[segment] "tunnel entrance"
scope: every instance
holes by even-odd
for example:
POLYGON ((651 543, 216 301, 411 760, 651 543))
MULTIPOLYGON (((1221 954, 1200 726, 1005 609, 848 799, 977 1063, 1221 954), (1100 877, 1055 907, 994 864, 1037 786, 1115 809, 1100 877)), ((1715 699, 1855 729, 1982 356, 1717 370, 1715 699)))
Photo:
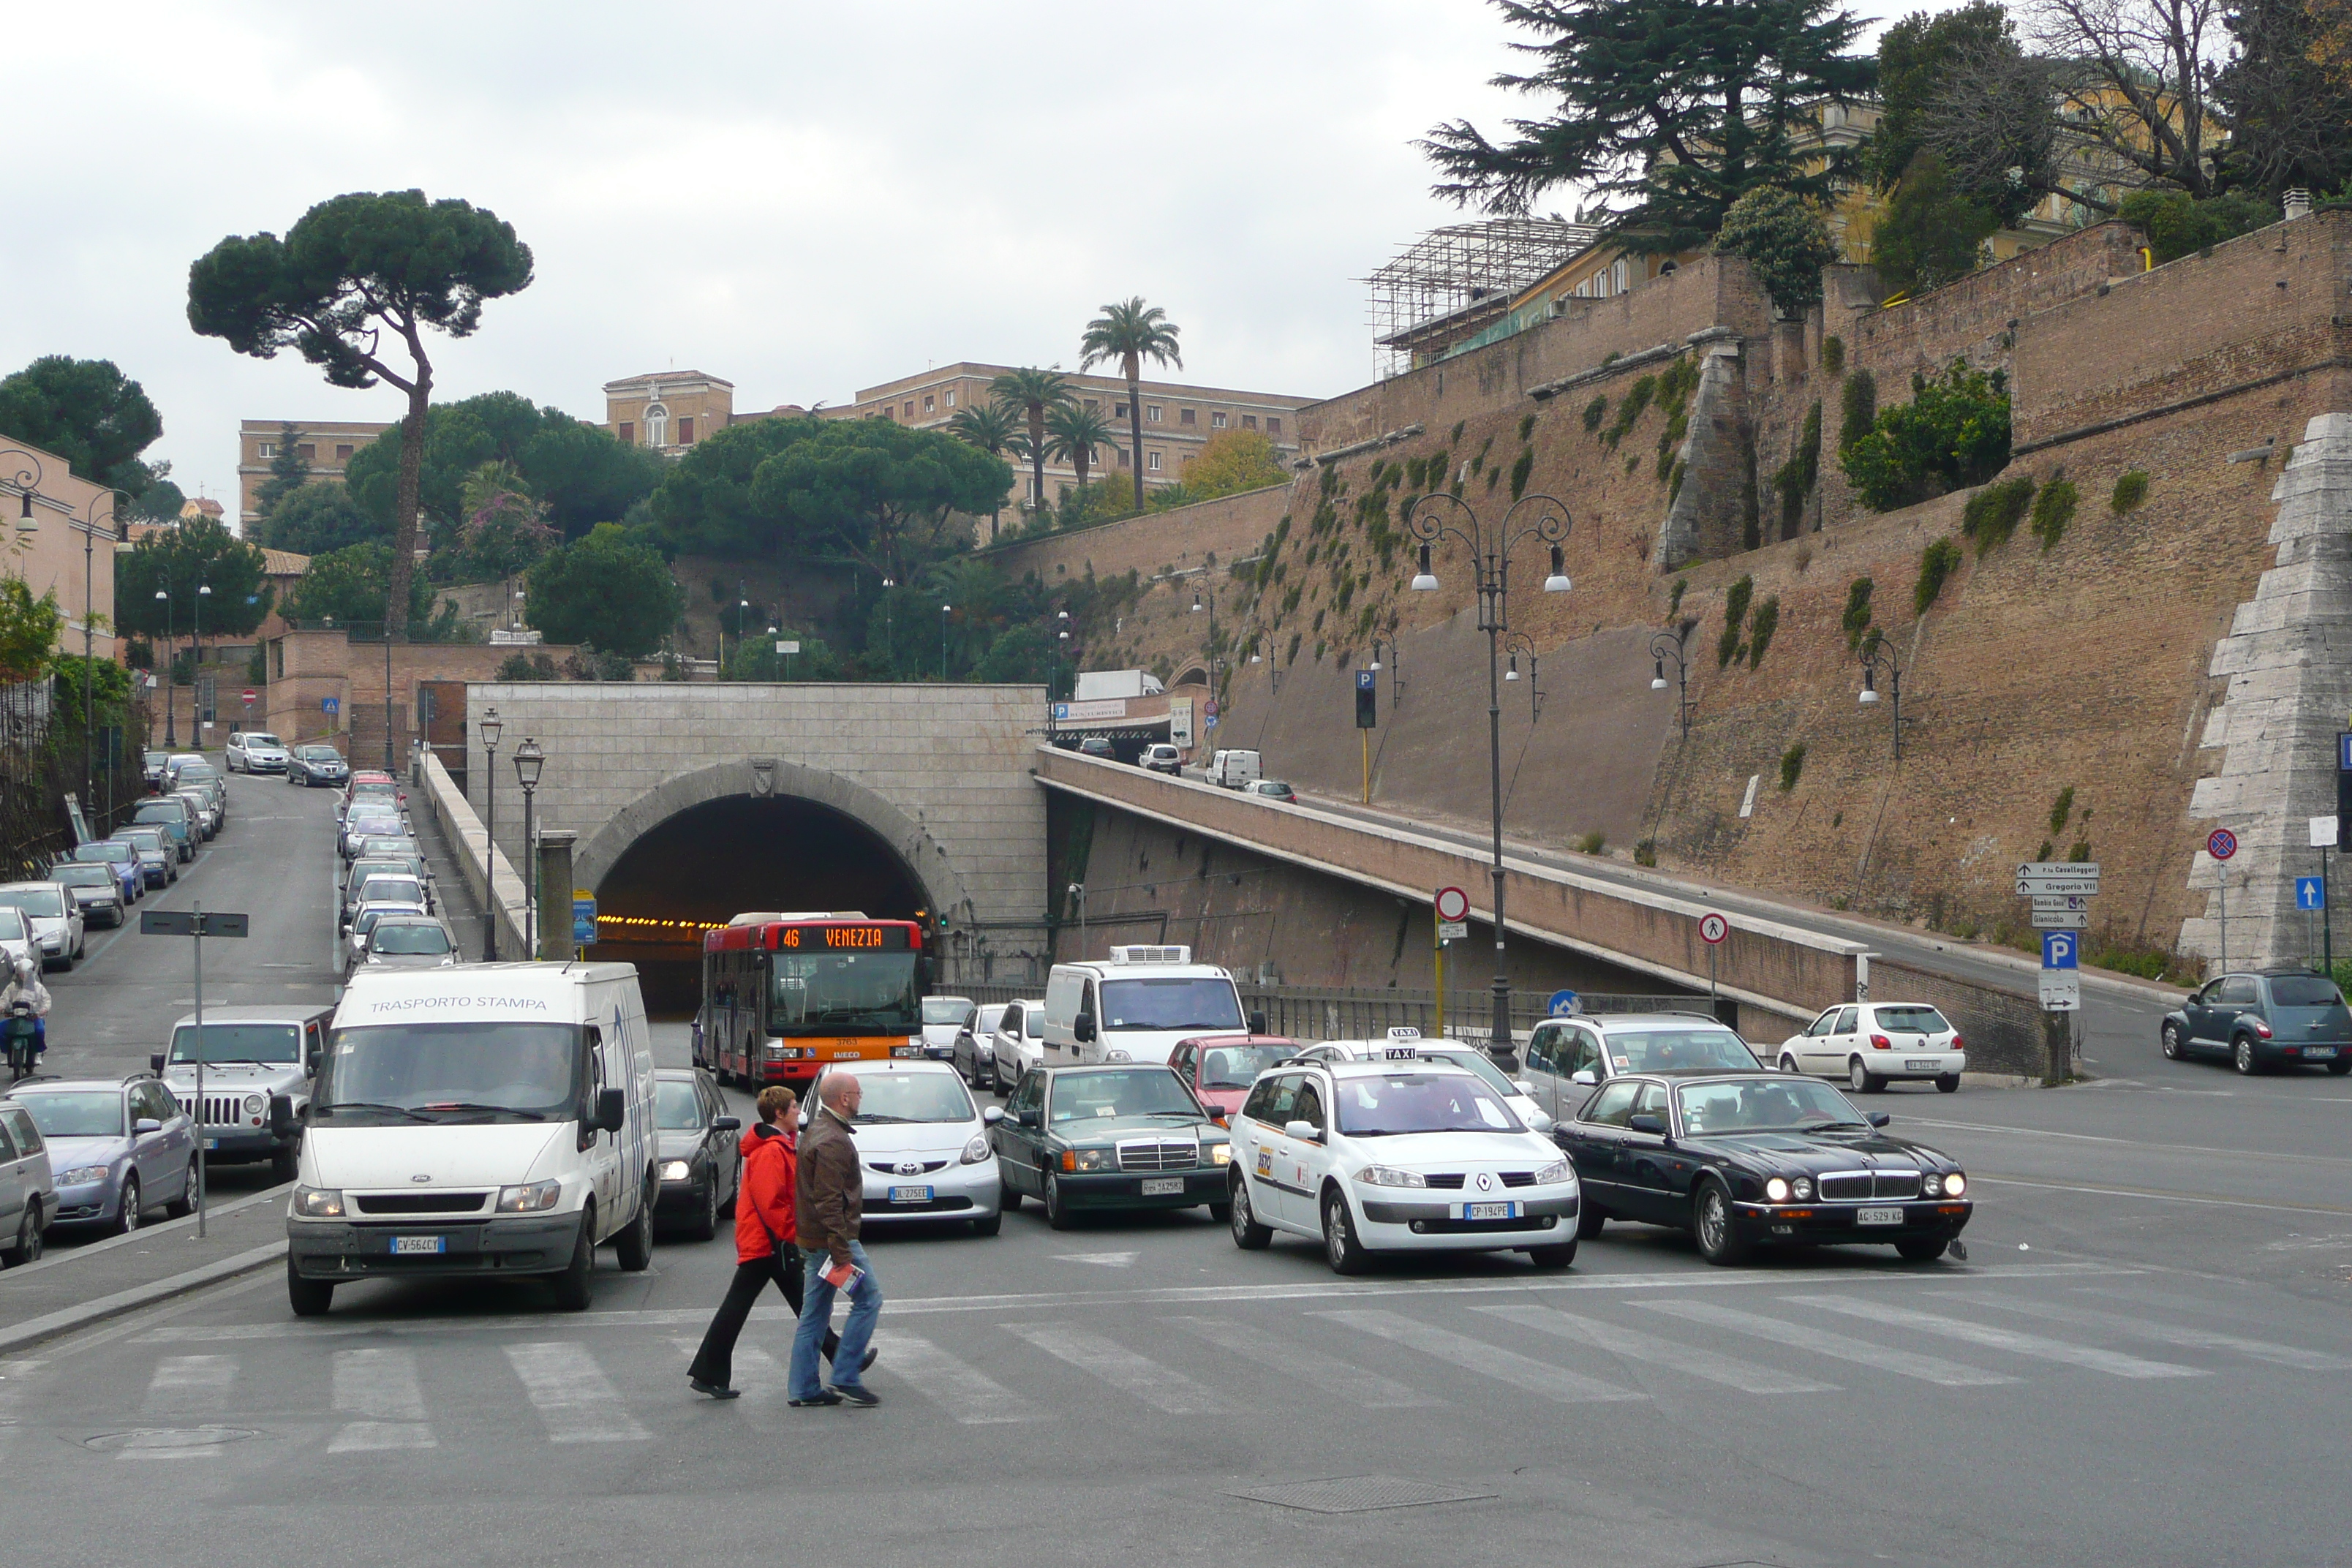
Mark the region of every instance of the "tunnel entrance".
POLYGON ((923 886, 891 845, 856 818, 814 801, 791 796, 731 795, 693 805, 660 822, 628 846, 597 888, 600 939, 589 951, 590 958, 632 962, 639 967, 647 1007, 656 1017, 690 1016, 699 999, 699 930, 749 910, 860 910, 877 919, 911 919, 930 910, 923 886))

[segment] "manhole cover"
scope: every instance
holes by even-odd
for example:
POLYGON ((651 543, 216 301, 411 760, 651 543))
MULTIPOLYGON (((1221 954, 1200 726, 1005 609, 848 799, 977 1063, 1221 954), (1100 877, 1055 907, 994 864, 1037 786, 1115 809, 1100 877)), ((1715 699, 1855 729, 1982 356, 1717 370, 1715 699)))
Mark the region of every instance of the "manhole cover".
POLYGON ((1365 1476, 1259 1486, 1228 1494, 1278 1506, 1325 1514, 1339 1514, 1415 1507, 1492 1498, 1495 1492, 1454 1485, 1379 1476, 1365 1476))
POLYGON ((262 1435, 256 1430, 224 1427, 203 1427, 195 1428, 145 1428, 96 1436, 82 1440, 83 1447, 100 1451, 163 1452, 215 1447, 256 1437, 262 1435))

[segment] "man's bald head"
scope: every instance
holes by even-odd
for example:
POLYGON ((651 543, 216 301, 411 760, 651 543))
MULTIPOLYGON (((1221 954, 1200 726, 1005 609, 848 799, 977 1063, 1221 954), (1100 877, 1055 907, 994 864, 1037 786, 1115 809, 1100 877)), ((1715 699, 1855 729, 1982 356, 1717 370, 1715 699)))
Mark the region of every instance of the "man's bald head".
POLYGON ((827 1076, 819 1087, 820 1103, 845 1119, 856 1115, 862 1099, 862 1086, 855 1074, 838 1072, 827 1076))

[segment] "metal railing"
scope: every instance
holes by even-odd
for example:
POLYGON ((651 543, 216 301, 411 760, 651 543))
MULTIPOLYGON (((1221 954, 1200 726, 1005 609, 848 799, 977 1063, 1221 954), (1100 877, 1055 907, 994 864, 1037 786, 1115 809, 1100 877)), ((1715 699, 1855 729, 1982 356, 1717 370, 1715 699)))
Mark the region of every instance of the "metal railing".
MULTIPOLYGON (((1391 1027, 1411 1026, 1428 1036, 1436 1033, 1435 992, 1381 988, 1241 985, 1244 1009, 1265 1014, 1268 1032, 1303 1040, 1379 1038, 1391 1027)), ((1590 1016, 1657 1012, 1684 1012, 1716 1017, 1737 1029, 1737 1012, 1731 1003, 1713 1004, 1703 994, 1578 994, 1579 1014, 1590 1016)), ((1459 1039, 1484 1039, 1492 1026, 1492 993, 1485 988, 1448 988, 1445 1010, 1446 1036, 1459 1039)), ((1040 997, 1044 987, 999 984, 956 984, 940 988, 983 1005, 1040 997)), ((1515 990, 1511 1016, 1514 1035, 1523 1037, 1547 1016, 1548 994, 1515 990)))

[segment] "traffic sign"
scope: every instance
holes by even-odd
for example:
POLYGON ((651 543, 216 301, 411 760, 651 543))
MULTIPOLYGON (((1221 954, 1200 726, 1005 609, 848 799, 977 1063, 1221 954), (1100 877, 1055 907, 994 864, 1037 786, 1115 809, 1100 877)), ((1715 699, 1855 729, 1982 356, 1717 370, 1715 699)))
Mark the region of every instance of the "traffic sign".
POLYGON ((1459 887, 1446 887, 1437 889, 1434 899, 1435 910, 1439 921, 1453 922, 1466 920, 1469 910, 1469 905, 1466 893, 1459 887))
POLYGON ((2226 828, 2217 828, 2208 837, 2207 848, 2209 855, 2217 861, 2226 861, 2236 853, 2237 842, 2235 835, 2226 828))
POLYGON ((1437 925, 1437 937, 1441 942, 1466 939, 1470 931, 1467 921, 1441 921, 1437 925))
POLYGON ((1548 1002, 1548 1015, 1554 1017, 1572 1016, 1579 1010, 1579 994, 1573 990, 1563 989, 1554 993, 1548 1002))
POLYGON ((2090 876, 2021 875, 2016 879, 2015 891, 2019 896, 2047 895, 2065 895, 2095 896, 2099 890, 2099 880, 2095 868, 2090 876))
POLYGON ((1703 941, 1711 946, 1725 942, 1728 932, 1727 920, 1720 913, 1709 912, 1702 916, 1698 923, 1698 931, 1703 941))
POLYGON ((2059 931, 2051 931, 2042 937, 2042 966, 2044 970, 2072 970, 2079 967, 2078 940, 2070 934, 2059 931))
POLYGON ((2080 1010, 2080 973, 2074 970, 2044 970, 2040 973, 2039 999, 2041 1006, 2046 1011, 2060 1012, 2080 1010))
POLYGON ((2296 902, 2298 910, 2319 910, 2326 908, 2326 889, 2323 879, 2317 876, 2305 876, 2296 878, 2296 902))
POLYGON ((2019 864, 2015 871, 2019 878, 2070 877, 2086 877, 2095 879, 2100 874, 2100 865, 2096 862, 2027 862, 2019 864))
POLYGON ((1207 716, 1213 720, 1218 716, 1221 710, 1218 701, 1213 699, 1209 699, 1204 705, 1204 710, 1207 716))
POLYGON ((200 916, 194 910, 157 910, 142 911, 141 934, 156 934, 244 938, 247 936, 248 916, 244 913, 208 911, 200 916))
POLYGON ((796 655, 801 652, 801 646, 797 640, 784 639, 774 642, 774 652, 779 655, 796 655))
POLYGON ((248 688, 242 691, 242 700, 243 703, 249 706, 257 700, 257 693, 253 689, 248 688))
POLYGON ((2054 910, 2087 910, 2090 907, 2090 897, 2086 895, 2065 895, 2031 894, 2031 909, 2035 911, 2054 910))
POLYGON ((1203 722, 1205 730, 1213 730, 1218 727, 1220 721, 1219 717, 1214 711, 1211 711, 1205 717, 1203 722))
POLYGON ((2030 912, 2030 924, 2035 929, 2048 931, 2080 931, 2087 929, 2088 910, 2045 910, 2037 908, 2030 912))
POLYGON ((339 713, 340 702, 338 698, 331 696, 320 699, 322 710, 327 715, 331 717, 339 713))

